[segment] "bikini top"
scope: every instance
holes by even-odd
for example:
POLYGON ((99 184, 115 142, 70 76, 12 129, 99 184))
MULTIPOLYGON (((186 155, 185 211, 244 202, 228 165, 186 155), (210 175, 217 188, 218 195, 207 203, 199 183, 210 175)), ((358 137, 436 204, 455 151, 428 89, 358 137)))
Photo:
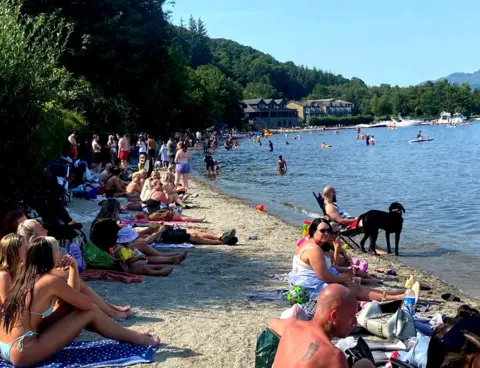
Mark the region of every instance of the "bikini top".
POLYGON ((29 313, 35 315, 39 315, 45 318, 53 314, 54 310, 55 302, 53 299, 52 302, 50 306, 46 311, 42 313, 38 313, 30 311, 29 313))

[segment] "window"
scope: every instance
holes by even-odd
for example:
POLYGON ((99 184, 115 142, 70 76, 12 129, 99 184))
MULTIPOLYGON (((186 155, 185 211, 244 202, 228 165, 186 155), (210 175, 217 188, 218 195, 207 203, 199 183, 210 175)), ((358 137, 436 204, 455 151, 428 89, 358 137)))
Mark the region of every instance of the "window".
POLYGON ((284 127, 285 126, 287 126, 287 123, 285 119, 283 122, 284 127))
POLYGON ((278 121, 278 127, 281 127, 281 121, 278 121))
POLYGON ((291 120, 290 122, 289 120, 288 124, 291 128, 292 125, 291 120))

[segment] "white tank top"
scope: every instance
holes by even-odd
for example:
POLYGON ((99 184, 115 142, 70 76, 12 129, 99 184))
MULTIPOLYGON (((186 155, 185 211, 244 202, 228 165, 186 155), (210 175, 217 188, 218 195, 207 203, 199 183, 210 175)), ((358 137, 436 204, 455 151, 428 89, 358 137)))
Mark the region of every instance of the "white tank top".
MULTIPOLYGON (((297 273, 304 270, 312 270, 313 272, 313 268, 308 264, 304 262, 301 258, 302 254, 313 244, 309 244, 296 255, 294 255, 292 265, 292 271, 293 273, 297 273)), ((325 255, 325 262, 328 269, 331 267, 331 260, 329 256, 325 255)))

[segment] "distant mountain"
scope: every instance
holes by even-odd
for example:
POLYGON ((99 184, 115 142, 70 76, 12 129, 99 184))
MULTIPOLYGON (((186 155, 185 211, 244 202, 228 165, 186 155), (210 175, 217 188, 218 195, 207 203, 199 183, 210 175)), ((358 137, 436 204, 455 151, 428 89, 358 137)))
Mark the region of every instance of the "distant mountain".
POLYGON ((477 71, 473 73, 453 73, 446 77, 438 79, 438 81, 443 80, 447 80, 451 83, 454 83, 461 84, 465 82, 468 82, 472 88, 480 88, 480 70, 477 71))

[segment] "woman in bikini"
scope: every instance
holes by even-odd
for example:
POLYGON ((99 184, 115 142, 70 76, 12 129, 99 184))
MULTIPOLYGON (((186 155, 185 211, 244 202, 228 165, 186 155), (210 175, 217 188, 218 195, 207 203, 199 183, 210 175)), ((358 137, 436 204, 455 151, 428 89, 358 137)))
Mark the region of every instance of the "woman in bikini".
POLYGON ((177 152, 175 157, 176 169, 175 186, 178 186, 181 178, 183 183, 183 187, 187 193, 188 189, 188 179, 190 171, 190 164, 192 157, 191 153, 183 142, 179 142, 177 146, 177 152))
POLYGON ((1 239, 0 244, 0 304, 4 303, 11 289, 12 284, 18 273, 22 262, 24 262, 28 242, 23 238, 16 234, 12 233, 7 235, 1 239))
MULTIPOLYGON (((90 299, 67 284, 64 279, 55 274, 55 266, 59 262, 50 242, 43 238, 38 238, 27 249, 24 266, 14 282, 12 290, 3 306, 2 317, 0 328, 0 349, 3 356, 8 362, 16 366, 35 366, 61 350, 78 336, 84 328, 90 329, 109 339, 126 342, 137 345, 156 345, 160 342, 158 338, 123 328, 106 315, 90 299), (54 305, 60 302, 60 307, 54 311, 54 305)), ((72 258, 68 266, 73 280, 78 276, 78 267, 72 258)))
MULTIPOLYGON (((80 280, 80 292, 90 298, 94 303, 100 307, 103 312, 112 318, 119 320, 123 319, 127 319, 132 316, 131 307, 129 306, 119 306, 111 304, 106 301, 97 294, 84 282, 80 280)), ((33 219, 29 219, 24 221, 19 227, 17 234, 26 240, 29 244, 37 238, 47 236, 48 232, 40 223, 33 219)), ((64 271, 64 279, 68 279, 68 274, 64 271)), ((16 274, 15 270, 12 271, 16 274)))

